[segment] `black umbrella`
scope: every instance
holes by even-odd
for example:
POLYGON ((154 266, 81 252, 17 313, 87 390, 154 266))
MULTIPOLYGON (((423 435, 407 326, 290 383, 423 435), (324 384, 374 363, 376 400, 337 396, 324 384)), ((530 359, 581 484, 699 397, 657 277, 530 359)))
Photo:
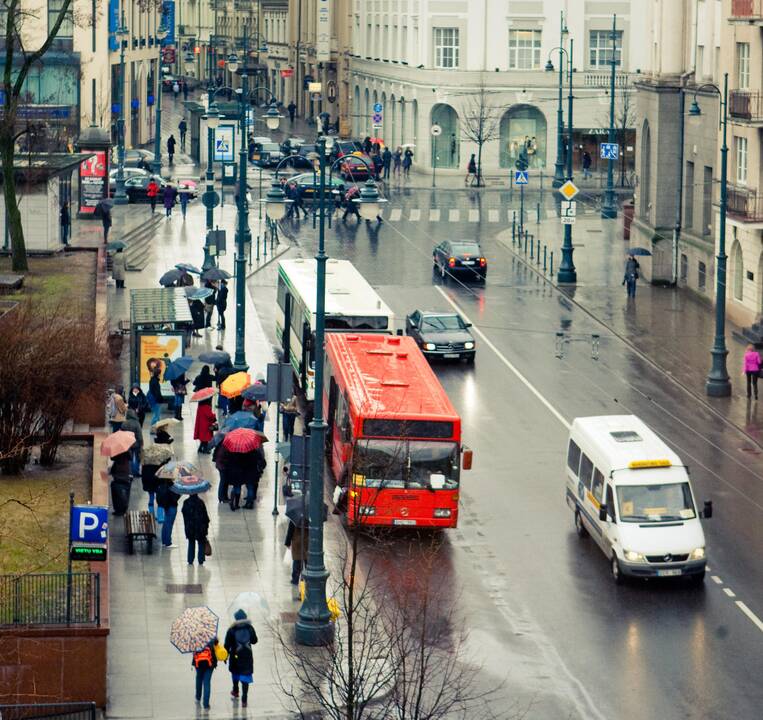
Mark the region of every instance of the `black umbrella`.
POLYGON ((163 286, 168 287, 174 285, 180 278, 183 274, 183 272, 177 269, 172 269, 164 273, 164 274, 159 280, 159 284, 163 286))
POLYGON ((231 273, 221 268, 213 267, 203 272, 201 279, 205 281, 211 281, 226 280, 232 278, 231 273))
POLYGON ((228 352, 217 350, 206 351, 199 354, 198 358, 200 362, 216 365, 222 364, 228 361, 232 358, 228 352))
POLYGON ((287 498, 286 503, 286 509, 285 514, 294 525, 299 528, 307 525, 307 498, 301 494, 294 497, 287 498))
POLYGON ((648 249, 641 247, 634 247, 628 249, 627 254, 635 256, 651 256, 652 254, 648 249))
POLYGON ((109 212, 113 208, 114 204, 113 200, 109 199, 104 199, 99 201, 95 208, 94 215, 97 217, 102 217, 104 213, 109 212))
POLYGON ((267 400, 267 385, 264 383, 256 383, 242 391, 242 395, 246 400, 254 401, 267 400))

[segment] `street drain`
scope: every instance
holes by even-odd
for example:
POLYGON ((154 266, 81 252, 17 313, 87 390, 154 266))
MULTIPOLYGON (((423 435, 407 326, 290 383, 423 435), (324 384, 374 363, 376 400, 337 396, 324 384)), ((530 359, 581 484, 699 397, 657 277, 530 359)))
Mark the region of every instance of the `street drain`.
POLYGON ((169 594, 202 594, 202 584, 166 584, 166 592, 169 594))

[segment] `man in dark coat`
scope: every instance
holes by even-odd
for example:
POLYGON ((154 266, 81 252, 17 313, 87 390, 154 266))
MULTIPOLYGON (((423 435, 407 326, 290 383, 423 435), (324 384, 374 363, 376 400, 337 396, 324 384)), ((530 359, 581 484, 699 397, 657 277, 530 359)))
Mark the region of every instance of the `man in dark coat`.
POLYGON ((203 565, 205 558, 205 547, 207 539, 209 524, 209 517, 205 504, 198 495, 190 495, 183 504, 182 511, 185 533, 188 543, 187 561, 189 565, 193 565, 195 554, 197 557, 199 565, 203 565))
POLYGON ((176 142, 174 135, 171 134, 167 141, 167 150, 168 154, 169 164, 173 164, 174 156, 175 152, 176 142))
POLYGON ((143 446, 142 428, 135 410, 129 408, 126 413, 126 420, 122 422, 121 430, 126 431, 131 431, 135 438, 135 443, 130 449, 130 471, 132 476, 136 477, 140 475, 140 457, 143 446))
POLYGON ((284 543, 286 547, 290 547, 292 555, 292 566, 291 585, 298 585, 303 565, 307 558, 307 535, 308 531, 306 525, 298 527, 290 520, 284 543))
POLYGON ((258 642, 257 636, 252 625, 244 611, 240 609, 234 613, 235 622, 229 628, 225 636, 224 645, 229 654, 229 669, 231 673, 233 686, 231 696, 235 698, 239 698, 239 683, 241 683, 241 703, 243 708, 247 708, 248 692, 248 687, 253 681, 253 657, 252 646, 258 642))
POLYGON ((161 419, 161 406, 164 401, 162 395, 160 379, 161 369, 157 366, 152 372, 149 382, 149 390, 147 398, 151 407, 152 415, 151 423, 153 432, 153 426, 161 419))
POLYGON ((110 473, 113 478, 111 483, 113 514, 116 516, 124 515, 128 508, 129 502, 131 481, 130 472, 130 455, 129 451, 117 455, 112 458, 112 465, 110 469, 110 473))
POLYGON ((287 107, 288 113, 289 113, 290 123, 293 124, 295 120, 296 113, 297 107, 292 99, 287 107))
POLYGON ((217 288, 214 281, 206 281, 204 287, 208 289, 212 290, 212 294, 205 298, 204 302, 205 304, 205 328, 212 328, 211 318, 216 305, 216 298, 217 288))
POLYGON ((224 330, 225 328, 225 316, 224 314, 227 308, 228 287, 226 280, 222 280, 219 288, 217 292, 216 304, 218 315, 218 323, 217 328, 224 330))

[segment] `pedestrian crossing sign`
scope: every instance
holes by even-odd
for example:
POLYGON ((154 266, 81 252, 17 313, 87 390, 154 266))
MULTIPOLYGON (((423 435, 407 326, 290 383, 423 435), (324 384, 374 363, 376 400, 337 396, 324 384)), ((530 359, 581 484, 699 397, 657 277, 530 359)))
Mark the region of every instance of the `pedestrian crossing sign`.
POLYGON ((572 180, 567 180, 563 185, 559 187, 559 191, 566 200, 570 201, 578 194, 579 190, 572 180))
POLYGON ((529 185, 529 172, 525 170, 515 170, 515 176, 514 181, 516 185, 529 185))
POLYGON ((229 153, 229 144, 226 138, 221 138, 216 140, 216 152, 218 153, 225 154, 229 153))

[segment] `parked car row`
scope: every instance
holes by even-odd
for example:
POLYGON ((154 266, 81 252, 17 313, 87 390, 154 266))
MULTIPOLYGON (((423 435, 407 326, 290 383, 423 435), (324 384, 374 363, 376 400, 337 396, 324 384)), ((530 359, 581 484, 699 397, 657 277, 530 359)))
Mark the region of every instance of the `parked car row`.
MULTIPOLYGON (((196 181, 188 179, 179 179, 172 181, 157 177, 142 169, 131 167, 124 167, 125 191, 130 203, 148 202, 147 188, 152 177, 158 182, 161 193, 168 184, 174 185, 179 191, 189 193, 191 199, 196 199, 198 192, 196 181)), ((116 180, 118 169, 114 168, 109 172, 109 192, 112 197, 116 191, 116 180)))

